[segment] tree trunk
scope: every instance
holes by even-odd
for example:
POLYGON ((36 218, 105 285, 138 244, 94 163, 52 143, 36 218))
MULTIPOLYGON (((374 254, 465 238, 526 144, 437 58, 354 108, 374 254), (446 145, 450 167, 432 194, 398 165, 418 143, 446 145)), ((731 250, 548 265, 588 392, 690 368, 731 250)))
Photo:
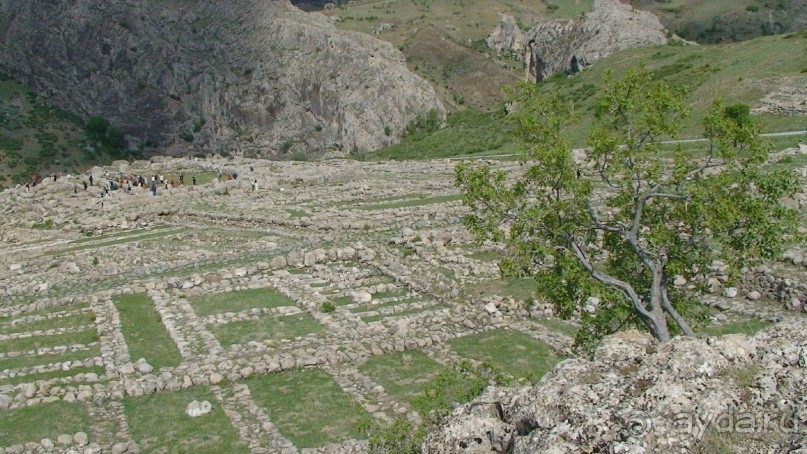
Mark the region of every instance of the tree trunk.
POLYGON ((650 296, 650 311, 652 318, 652 322, 654 326, 653 335, 660 341, 664 342, 670 340, 671 338, 667 324, 666 316, 663 307, 663 300, 662 283, 663 281, 662 274, 656 267, 651 267, 652 277, 650 296))
POLYGON ((651 322, 653 326, 651 330, 652 333, 659 341, 664 342, 669 341, 671 338, 669 331, 665 314, 661 307, 654 307, 651 313, 652 317, 651 322))
POLYGON ((671 316, 678 326, 686 336, 695 337, 695 334, 689 325, 673 306, 669 298, 667 291, 667 282, 666 275, 662 282, 662 308, 671 316))

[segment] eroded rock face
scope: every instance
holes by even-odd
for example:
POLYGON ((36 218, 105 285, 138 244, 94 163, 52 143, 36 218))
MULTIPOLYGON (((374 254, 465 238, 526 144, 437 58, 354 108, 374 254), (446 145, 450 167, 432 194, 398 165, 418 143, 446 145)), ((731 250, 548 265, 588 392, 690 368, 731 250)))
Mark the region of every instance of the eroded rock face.
POLYGON ((171 151, 218 150, 254 155, 334 147, 349 151, 367 151, 391 144, 412 118, 433 109, 445 113, 430 84, 407 71, 403 55, 389 44, 363 34, 337 31, 323 15, 302 13, 285 1, 252 0, 179 2, 127 2, 120 0, 13 0, 0 3, 0 69, 47 97, 57 106, 85 117, 103 116, 130 134, 132 147, 149 140, 171 151))
POLYGON ((543 23, 525 33, 518 29, 513 18, 503 15, 502 22, 489 37, 488 44, 491 48, 500 52, 508 49, 523 52, 527 81, 539 82, 554 74, 565 72, 572 74, 618 51, 668 43, 667 31, 652 13, 633 9, 630 5, 624 4, 617 0, 596 0, 591 11, 581 19, 543 23))
POLYGON ((525 34, 519 27, 514 17, 506 14, 500 14, 500 23, 491 33, 486 40, 488 47, 493 50, 500 53, 508 50, 521 51, 524 45, 524 38, 525 34))
POLYGON ((707 453, 714 449, 710 436, 732 424, 732 436, 724 447, 735 452, 781 452, 806 443, 803 429, 807 423, 807 319, 778 324, 762 331, 752 338, 739 334, 707 339, 679 338, 660 345, 647 334, 631 331, 619 333, 606 339, 591 361, 575 358, 562 362, 536 386, 517 389, 491 388, 473 402, 457 409, 439 431, 431 434, 424 444, 424 452, 435 453, 508 452, 523 453, 546 452, 690 452, 697 449, 707 453), (743 437, 742 430, 765 433, 765 437, 743 437), (480 414, 477 408, 497 408, 480 414))

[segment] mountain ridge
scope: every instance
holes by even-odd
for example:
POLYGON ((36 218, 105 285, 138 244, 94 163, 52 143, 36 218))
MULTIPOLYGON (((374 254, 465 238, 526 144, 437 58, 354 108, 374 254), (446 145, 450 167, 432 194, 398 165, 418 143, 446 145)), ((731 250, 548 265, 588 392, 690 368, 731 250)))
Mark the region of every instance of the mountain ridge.
POLYGON ((0 4, 0 29, 7 30, 0 38, 0 69, 49 99, 54 105, 87 118, 102 115, 128 134, 130 147, 154 142, 167 154, 188 154, 200 149, 256 156, 276 156, 300 150, 339 149, 361 153, 394 143, 412 119, 431 110, 445 112, 428 83, 407 71, 403 56, 393 46, 369 36, 338 31, 322 15, 307 15, 286 1, 237 0, 224 6, 211 2, 195 2, 190 8, 168 0, 155 5, 133 4, 116 0, 80 0, 75 2, 11 1, 0 4))

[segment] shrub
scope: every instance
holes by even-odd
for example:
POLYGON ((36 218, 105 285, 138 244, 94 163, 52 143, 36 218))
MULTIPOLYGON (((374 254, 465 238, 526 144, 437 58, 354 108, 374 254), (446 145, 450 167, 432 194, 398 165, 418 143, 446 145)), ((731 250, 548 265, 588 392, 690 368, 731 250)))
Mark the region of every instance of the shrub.
POLYGON ((335 311, 335 306, 332 302, 328 301, 324 301, 320 307, 320 311, 323 313, 331 313, 335 311))
POLYGON ((98 116, 90 118, 85 126, 85 131, 88 137, 93 143, 100 144, 111 152, 116 153, 125 149, 126 145, 124 132, 120 129, 112 125, 109 120, 98 116))
POLYGON ((201 131, 202 127, 206 124, 206 120, 205 120, 201 118, 199 120, 195 122, 192 129, 193 133, 197 133, 201 131))
POLYGON ((31 227, 34 229, 43 230, 49 230, 53 228, 53 221, 49 219, 38 223, 34 223, 31 227))
POLYGON ((759 11, 759 7, 756 5, 748 5, 745 9, 746 11, 753 12, 757 12, 759 11))
POLYGON ((303 152, 297 152, 293 153, 290 159, 293 161, 303 162, 308 160, 308 156, 303 152))
POLYGON ((435 109, 430 109, 426 116, 418 115, 406 126, 406 135, 410 135, 419 132, 427 134, 438 130, 441 124, 441 120, 439 114, 435 109))
POLYGON ((86 132, 89 137, 94 140, 99 141, 105 136, 110 126, 110 122, 106 119, 101 117, 96 116, 89 119, 85 127, 86 132))

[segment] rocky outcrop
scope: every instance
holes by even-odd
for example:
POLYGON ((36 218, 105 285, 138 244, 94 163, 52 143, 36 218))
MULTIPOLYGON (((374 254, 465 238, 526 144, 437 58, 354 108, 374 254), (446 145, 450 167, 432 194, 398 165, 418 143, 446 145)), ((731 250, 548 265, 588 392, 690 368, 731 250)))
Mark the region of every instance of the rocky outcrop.
POLYGON ((225 151, 257 156, 300 150, 336 148, 359 153, 392 144, 413 118, 432 109, 445 113, 430 84, 407 71, 403 55, 389 44, 363 34, 339 31, 323 15, 303 13, 285 1, 252 0, 177 2, 129 2, 121 0, 13 0, 0 3, 0 69, 47 97, 54 105, 84 117, 103 116, 128 133, 131 147, 154 143, 169 151, 225 151))
POLYGON ((514 17, 506 14, 500 14, 500 23, 491 33, 486 40, 486 42, 489 48, 499 53, 510 51, 522 51, 524 44, 524 38, 525 34, 519 27, 514 17))
POLYGON ((618 51, 668 43, 667 32, 653 13, 636 10, 618 0, 596 0, 591 11, 581 19, 552 22, 541 24, 525 33, 520 31, 512 17, 504 16, 502 22, 490 36, 488 42, 489 47, 500 52, 509 49, 523 52, 527 80, 538 82, 554 74, 562 72, 572 74, 618 51))
POLYGON ((424 444, 424 453, 537 452, 601 452, 624 453, 664 452, 715 452, 720 448, 728 452, 782 452, 807 445, 804 428, 807 423, 807 356, 807 320, 802 319, 775 325, 750 338, 742 334, 707 339, 679 338, 660 345, 648 335, 635 331, 621 332, 606 339, 591 361, 580 358, 569 359, 560 364, 536 386, 519 389, 493 388, 471 403, 457 409, 442 428, 429 436, 424 444))
MULTIPOLYGON (((802 87, 790 86, 786 86, 780 87, 764 96, 760 101, 760 106, 752 110, 754 114, 764 114, 782 116, 807 116, 807 88, 802 87)), ((807 84, 807 78, 802 78, 802 84, 807 84)))

